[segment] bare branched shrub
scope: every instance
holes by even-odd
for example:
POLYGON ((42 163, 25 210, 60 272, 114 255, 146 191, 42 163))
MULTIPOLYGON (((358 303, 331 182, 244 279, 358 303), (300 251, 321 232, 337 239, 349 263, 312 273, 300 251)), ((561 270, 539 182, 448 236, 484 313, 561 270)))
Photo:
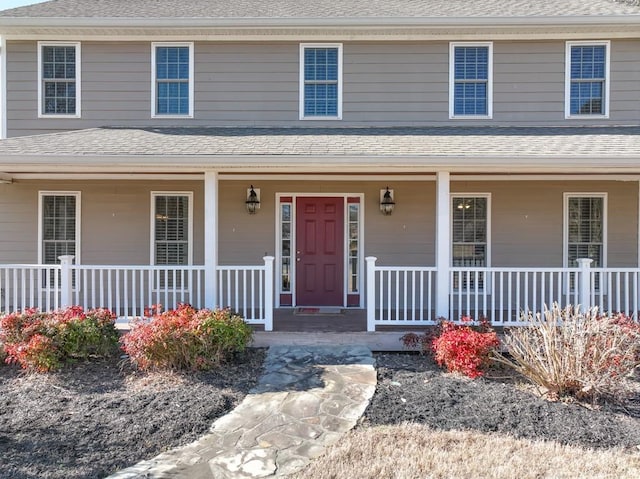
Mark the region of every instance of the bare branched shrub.
POLYGON ((623 399, 630 392, 627 377, 640 362, 640 326, 630 318, 622 314, 614 315, 598 314, 597 308, 593 308, 584 313, 580 312, 578 307, 567 306, 564 310, 555 303, 550 310, 546 309, 543 315, 523 314, 522 319, 528 322, 527 326, 506 331, 503 343, 509 355, 499 355, 497 360, 512 367, 554 397, 570 395, 579 399, 595 401, 602 398, 623 399))

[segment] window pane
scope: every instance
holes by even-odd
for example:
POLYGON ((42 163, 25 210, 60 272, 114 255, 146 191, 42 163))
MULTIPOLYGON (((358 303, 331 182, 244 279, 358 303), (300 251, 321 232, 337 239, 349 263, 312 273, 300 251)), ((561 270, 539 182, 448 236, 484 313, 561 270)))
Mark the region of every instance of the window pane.
POLYGON ((76 197, 63 195, 48 195, 42 197, 42 220, 41 229, 43 242, 42 247, 44 264, 59 264, 58 257, 62 255, 75 255, 76 227, 76 197))
POLYGON ((304 63, 303 67, 305 84, 304 85, 304 116, 337 116, 338 110, 338 48, 305 48, 304 55, 304 63))
POLYGON ((156 264, 173 265, 183 265, 188 264, 189 239, 189 198, 185 196, 166 196, 156 195, 155 200, 155 258, 156 264))
POLYGON ((168 114, 189 115, 189 72, 190 68, 189 53, 189 47, 156 47, 156 79, 157 85, 156 114, 168 114))
POLYGON ((481 46, 455 46, 454 51, 454 65, 453 106, 453 115, 488 115, 488 99, 489 47, 481 46))
POLYGON ((570 197, 568 201, 568 210, 567 214, 568 222, 568 249, 567 253, 569 266, 577 266, 576 259, 583 258, 589 258, 593 260, 592 266, 597 267, 603 265, 604 227, 604 199, 600 197, 570 197))
POLYGON ((571 81, 570 90, 570 114, 604 114, 604 94, 606 67, 606 47, 603 45, 571 46, 570 73, 571 81))
POLYGON ((486 266, 487 236, 487 197, 453 197, 452 202, 452 266, 486 266))

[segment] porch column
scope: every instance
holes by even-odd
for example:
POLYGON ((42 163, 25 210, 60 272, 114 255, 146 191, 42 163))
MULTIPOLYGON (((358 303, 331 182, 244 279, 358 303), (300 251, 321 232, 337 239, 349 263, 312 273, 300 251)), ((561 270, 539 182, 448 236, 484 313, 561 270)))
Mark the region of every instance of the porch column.
POLYGON ((436 246, 435 250, 436 258, 435 265, 437 269, 436 276, 436 293, 435 310, 436 318, 442 317, 450 319, 449 316, 449 288, 450 284, 449 275, 451 256, 450 223, 450 174, 446 171, 438 171, 436 174, 436 246))
POLYGON ((578 285, 577 284, 579 296, 580 310, 585 313, 591 308, 591 274, 590 270, 593 260, 588 258, 580 258, 576 260, 580 269, 578 285))
POLYGON ((218 255, 218 175, 216 171, 205 171, 204 176, 204 264, 205 268, 204 275, 204 293, 205 307, 211 309, 217 307, 217 277, 218 255))
POLYGON ((75 255, 64 255, 57 258, 60 260, 61 267, 60 288, 60 308, 66 308, 73 305, 73 283, 72 266, 75 255))

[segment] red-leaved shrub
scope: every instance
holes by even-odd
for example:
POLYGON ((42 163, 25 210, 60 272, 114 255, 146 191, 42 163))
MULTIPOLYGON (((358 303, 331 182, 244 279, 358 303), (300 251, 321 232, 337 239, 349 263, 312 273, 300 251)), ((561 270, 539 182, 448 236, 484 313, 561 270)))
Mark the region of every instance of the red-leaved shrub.
POLYGON ((482 376, 490 363, 491 355, 499 346, 499 340, 495 332, 491 330, 486 321, 482 321, 478 331, 470 326, 471 319, 463 316, 462 321, 467 324, 458 325, 449 321, 443 321, 440 326, 441 332, 433 341, 431 345, 433 349, 436 361, 440 366, 444 366, 449 372, 456 372, 474 378, 482 376))
POLYGON ((130 332, 121 338, 122 348, 129 356, 132 363, 142 370, 158 369, 174 369, 205 370, 213 368, 228 359, 233 353, 243 351, 252 340, 252 328, 239 316, 231 313, 229 309, 197 310, 189 305, 183 304, 176 309, 160 313, 160 309, 157 305, 150 309, 151 319, 135 322, 130 332))
POLYGON ((23 368, 43 372, 55 370, 61 367, 63 363, 81 359, 88 359, 94 357, 104 357, 114 353, 117 349, 118 333, 115 327, 115 315, 106 309, 93 309, 85 312, 82 307, 75 306, 49 313, 41 312, 35 308, 6 315, 0 318, 0 341, 6 355, 5 362, 20 364, 23 368))
POLYGON ((424 353, 432 353, 436 362, 450 372, 456 372, 472 378, 481 377, 491 362, 491 355, 499 346, 499 339, 486 320, 481 320, 478 326, 473 325, 470 317, 463 317, 460 325, 444 319, 440 319, 438 331, 434 333, 425 333, 421 335, 410 333, 404 335, 401 339, 406 347, 413 348, 421 347, 424 353))

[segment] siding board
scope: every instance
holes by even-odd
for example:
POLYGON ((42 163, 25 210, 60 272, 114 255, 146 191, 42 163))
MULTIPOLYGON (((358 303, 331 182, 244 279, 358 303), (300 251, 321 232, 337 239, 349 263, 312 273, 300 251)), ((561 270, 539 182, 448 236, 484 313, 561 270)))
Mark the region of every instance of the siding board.
MULTIPOLYGON (((230 43, 196 42, 194 47, 195 63, 195 114, 193 119, 167 121, 151 118, 151 42, 82 42, 82 119, 37 119, 37 59, 36 41, 8 41, 7 46, 7 114, 9 135, 13 136, 106 125, 133 126, 173 125, 192 126, 307 126, 308 122, 298 120, 298 93, 299 44, 290 42, 256 43, 230 43)), ((344 43, 344 114, 341 122, 314 122, 314 126, 361 126, 369 124, 379 126, 436 126, 459 125, 469 122, 448 119, 448 94, 449 44, 445 42, 344 43)), ((494 42, 494 119, 473 121, 469 124, 500 126, 602 125, 636 121, 640 116, 640 40, 612 40, 610 119, 564 119, 564 63, 565 41, 494 42)))

